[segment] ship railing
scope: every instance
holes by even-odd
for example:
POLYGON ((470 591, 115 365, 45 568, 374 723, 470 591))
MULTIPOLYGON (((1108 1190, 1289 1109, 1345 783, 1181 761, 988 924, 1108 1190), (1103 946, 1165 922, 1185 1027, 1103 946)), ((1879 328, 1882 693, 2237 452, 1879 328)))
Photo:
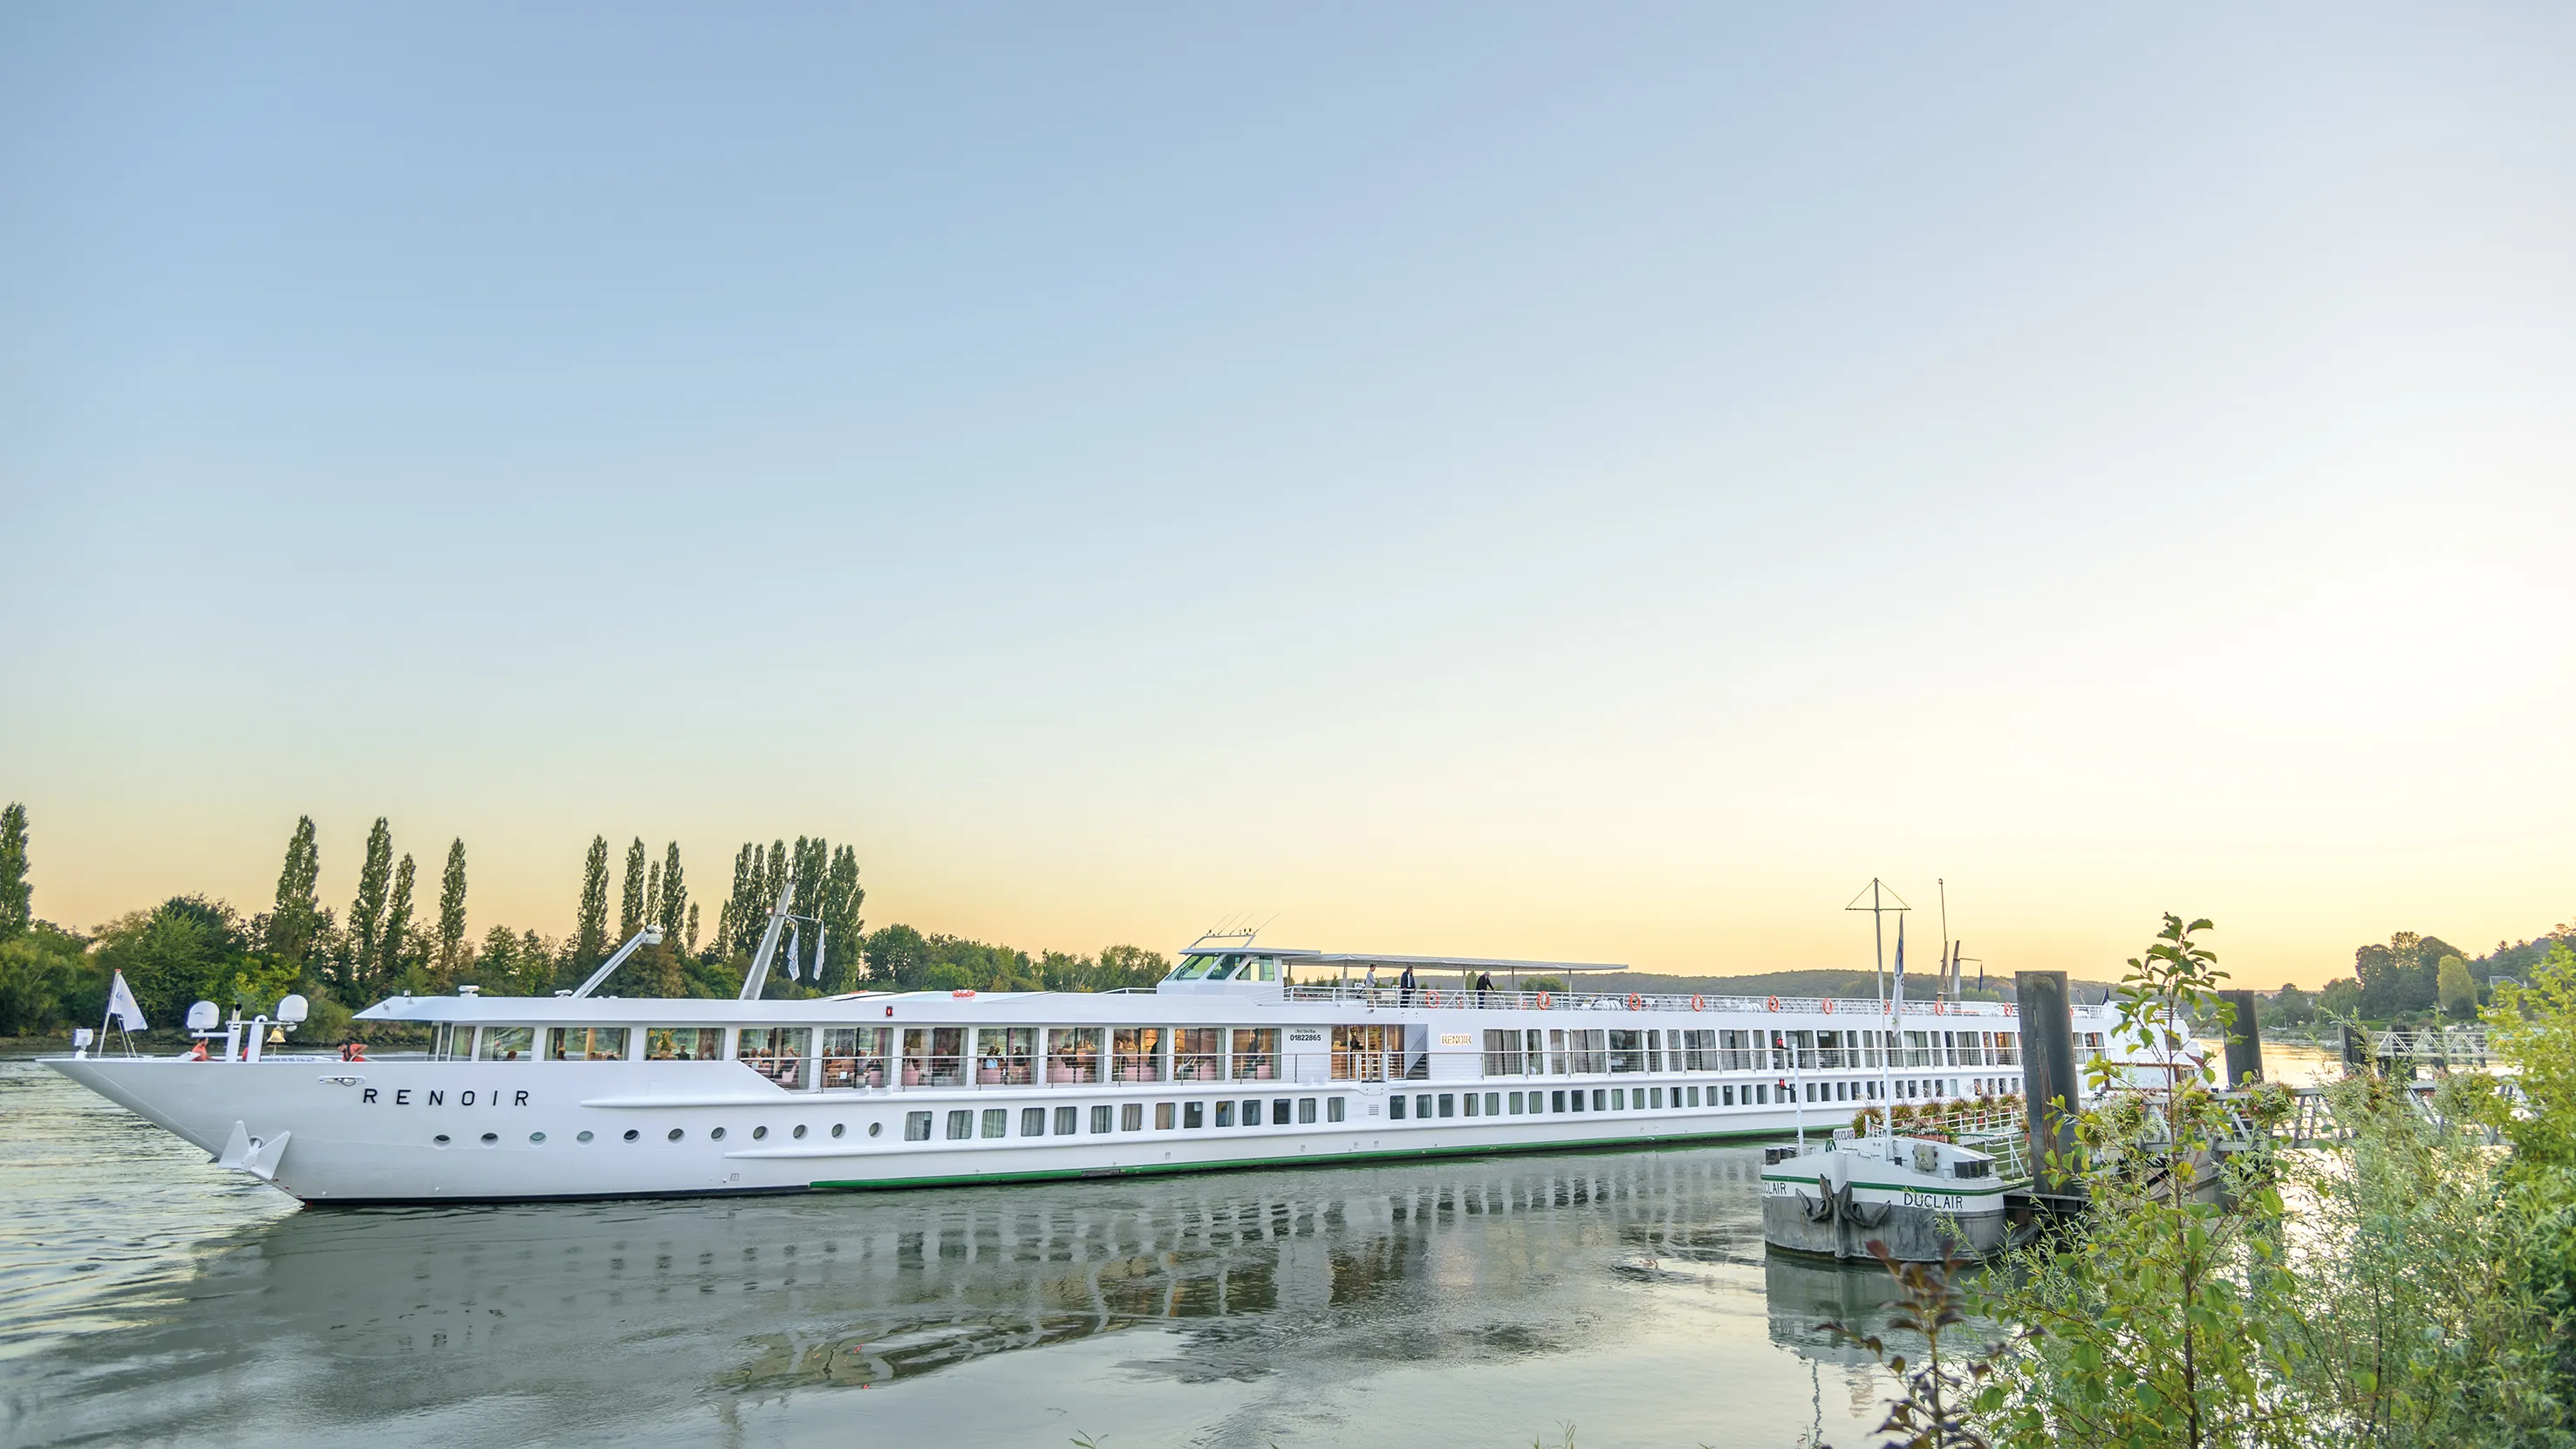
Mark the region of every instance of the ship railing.
MULTIPOLYGON (((1261 1053, 1119 1053, 1041 1057, 822 1057, 810 1077, 792 1061, 781 1081, 826 1089, 939 1092, 1152 1086, 1214 1089, 1360 1083, 1431 1083, 1436 1088, 1504 1088, 1540 1084, 1597 1087, 1698 1085, 1770 1086, 1782 1107, 1794 1104, 1790 1093, 1825 1076, 1872 1083, 1878 1069, 1853 1052, 1841 1067, 1792 1064, 1784 1051, 1766 1062, 1758 1052, 1695 1048, 1610 1052, 1529 1050, 1525 1047, 1368 1048, 1320 1045, 1275 1056, 1261 1053)), ((1802 1104, 1811 1111, 1852 1112, 1870 1104, 1856 1101, 1802 1104)), ((1958 1113, 1942 1122, 1975 1130, 1983 1125, 1958 1113)))
MULTIPOLYGON (((1379 1008, 1425 1007, 1529 1011, 1597 1011, 1724 1012, 1767 1014, 1826 1014, 1863 1019, 1887 1015, 1884 1005, 1872 999, 1526 990, 1425 985, 1408 988, 1386 984, 1326 982, 1290 984, 1284 988, 1285 999, 1295 1002, 1360 1005, 1379 1008)), ((1904 1018, 1999 1020, 2017 1015, 2010 1003, 1907 1001, 1904 1018)))

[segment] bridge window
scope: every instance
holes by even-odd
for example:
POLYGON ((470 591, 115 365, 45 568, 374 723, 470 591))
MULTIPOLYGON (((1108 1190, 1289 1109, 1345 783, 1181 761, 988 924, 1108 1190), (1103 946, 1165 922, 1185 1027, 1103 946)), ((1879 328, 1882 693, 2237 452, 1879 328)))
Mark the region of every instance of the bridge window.
POLYGON ((496 1027, 486 1026, 481 1029, 476 1051, 476 1060, 512 1062, 534 1058, 534 1028, 513 1026, 496 1027))
POLYGON ((1215 956, 1201 954, 1185 956, 1167 979, 1175 981, 1189 981, 1204 977, 1216 960, 1215 956))
POLYGON ((629 1033, 625 1027, 556 1027, 547 1029, 547 1059, 554 1061, 607 1061, 624 1060, 629 1033))

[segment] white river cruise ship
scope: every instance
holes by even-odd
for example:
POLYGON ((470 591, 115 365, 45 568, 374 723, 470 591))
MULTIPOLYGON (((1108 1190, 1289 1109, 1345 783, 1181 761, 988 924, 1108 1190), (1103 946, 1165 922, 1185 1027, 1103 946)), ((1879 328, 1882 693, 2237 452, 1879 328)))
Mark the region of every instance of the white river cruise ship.
MULTIPOLYGON (((1320 953, 1258 945, 1249 934, 1202 938, 1155 989, 1096 993, 865 992, 802 1000, 761 999, 777 923, 735 1001, 592 995, 647 931, 577 991, 544 998, 396 996, 361 1012, 361 1021, 427 1023, 435 1039, 428 1054, 355 1060, 263 1050, 268 1020, 217 1025, 210 1006, 191 1014, 204 1055, 158 1057, 81 1052, 45 1064, 308 1204, 358 1204, 666 1196, 983 1183, 1474 1153, 1618 1147, 1829 1130, 1883 1095, 1919 1103, 2019 1091, 2021 1051, 2013 1007, 1997 1003, 1907 1002, 1896 1019, 1879 1001, 1618 994, 1526 989, 1532 976, 1576 982, 1608 965, 1320 953)), ((2106 1007, 2075 1008, 2078 1055, 2098 1053, 2114 1022, 2106 1007)))

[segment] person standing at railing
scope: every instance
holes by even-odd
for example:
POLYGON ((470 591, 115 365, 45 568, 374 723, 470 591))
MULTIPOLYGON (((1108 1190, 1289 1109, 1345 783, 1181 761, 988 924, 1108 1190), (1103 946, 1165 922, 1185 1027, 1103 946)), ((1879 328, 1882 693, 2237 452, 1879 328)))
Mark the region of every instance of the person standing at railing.
POLYGON ((1410 965, 1404 968, 1399 980, 1399 999, 1402 1006, 1409 1007, 1414 1004, 1416 985, 1415 973, 1410 965))
POLYGON ((1493 986, 1489 972, 1480 972, 1475 983, 1478 1005, 1482 1007, 1488 1005, 1493 986))

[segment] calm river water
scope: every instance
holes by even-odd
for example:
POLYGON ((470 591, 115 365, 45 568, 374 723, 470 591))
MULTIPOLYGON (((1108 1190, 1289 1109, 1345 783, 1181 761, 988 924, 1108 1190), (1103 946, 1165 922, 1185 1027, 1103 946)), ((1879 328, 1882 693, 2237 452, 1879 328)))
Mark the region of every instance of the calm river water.
POLYGON ((1885 1380, 1814 1328, 1823 1319, 1883 1322, 1884 1275, 1767 1259, 1759 1233, 1757 1148, 1733 1147, 805 1198, 310 1212, 26 1061, 6 1061, 0 1077, 0 1442, 437 1446, 564 1444, 1065 1446, 1083 1434, 1105 1446, 1556 1445, 1570 1422, 1581 1446, 1787 1446, 1816 1431, 1845 1446, 1871 1442, 1885 1380))
POLYGON ((565 1444, 1066 1446, 1083 1434, 1104 1445, 1557 1445, 1570 1422, 1581 1446, 1789 1445, 1817 1429, 1845 1446, 1867 1442, 1883 1381, 1813 1330, 1817 1320, 1878 1312, 1883 1275, 1766 1261, 1758 1225, 1758 1149, 1736 1147, 808 1198, 310 1212, 27 1062, 0 1065, 0 1437, 7 1443, 511 1446, 565 1444))

